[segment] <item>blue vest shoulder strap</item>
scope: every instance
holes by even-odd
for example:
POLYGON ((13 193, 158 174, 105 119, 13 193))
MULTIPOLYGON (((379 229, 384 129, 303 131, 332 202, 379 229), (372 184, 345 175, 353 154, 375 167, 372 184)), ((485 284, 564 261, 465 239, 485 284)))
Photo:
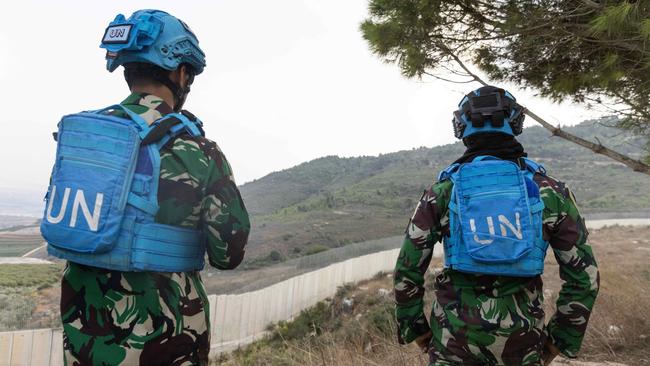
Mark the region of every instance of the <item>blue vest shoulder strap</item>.
MULTIPOLYGON (((462 164, 458 163, 454 163, 449 166, 440 172, 438 176, 438 181, 442 181, 448 179, 453 179, 453 174, 460 168, 462 164)), ((474 162, 489 160, 502 160, 496 157, 488 155, 480 155, 471 160, 474 162)))
MULTIPOLYGON (((534 174, 535 172, 546 176, 546 170, 543 165, 535 161, 528 158, 520 158, 526 164, 527 170, 534 174)), ((457 163, 454 163, 449 166, 440 172, 438 176, 438 181, 442 181, 450 178, 453 173, 457 171, 461 164, 457 163)), ((486 156, 479 156, 473 159, 474 162, 488 160, 499 160, 501 159, 491 156, 484 155, 486 156)))
POLYGON ((454 163, 449 166, 440 172, 438 176, 438 181, 443 181, 447 179, 450 179, 452 175, 455 171, 457 171, 461 164, 457 163, 454 163))
POLYGON ((113 110, 120 110, 129 116, 129 119, 136 123, 139 133, 140 138, 143 139, 149 131, 150 127, 148 123, 140 116, 136 113, 132 111, 127 107, 123 105, 119 104, 115 104, 98 110, 90 111, 88 113, 102 114, 108 111, 113 110))
POLYGON ((546 171, 543 165, 532 160, 528 158, 522 158, 526 165, 528 170, 532 172, 534 175, 534 173, 538 173, 544 175, 546 175, 546 171))
POLYGON ((204 136, 204 134, 201 121, 195 118, 191 120, 183 114, 176 113, 166 115, 152 124, 149 133, 143 139, 142 144, 145 145, 155 142, 159 149, 171 140, 180 135, 186 133, 195 137, 204 136))

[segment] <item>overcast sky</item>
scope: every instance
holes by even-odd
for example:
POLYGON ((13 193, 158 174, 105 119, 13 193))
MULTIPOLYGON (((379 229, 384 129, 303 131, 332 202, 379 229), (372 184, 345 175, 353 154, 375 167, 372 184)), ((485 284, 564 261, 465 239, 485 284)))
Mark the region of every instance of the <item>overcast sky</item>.
MULTIPOLYGON (((387 65, 371 54, 358 29, 367 12, 367 0, 197 1, 2 1, 0 8, 3 19, 0 23, 0 98, 2 102, 0 154, 0 188, 45 191, 56 145, 50 136, 62 115, 83 110, 100 108, 120 101, 129 94, 119 69, 112 74, 105 70, 104 51, 98 47, 106 25, 120 12, 128 16, 139 8, 160 8, 184 20, 196 33, 207 56, 207 68, 196 80, 185 107, 204 121, 207 136, 218 143, 229 160, 240 184, 318 157, 329 155, 349 156, 374 155, 422 146, 434 146, 454 141, 450 120, 457 101, 472 87, 465 85, 403 79, 396 65, 387 65)), ((512 88, 517 99, 553 123, 573 124, 596 115, 580 106, 557 105, 512 88)))

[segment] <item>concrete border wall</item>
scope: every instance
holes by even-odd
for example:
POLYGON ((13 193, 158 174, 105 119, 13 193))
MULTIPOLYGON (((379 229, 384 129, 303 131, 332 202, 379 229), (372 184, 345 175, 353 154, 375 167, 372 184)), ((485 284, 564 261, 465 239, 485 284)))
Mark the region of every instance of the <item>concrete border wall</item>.
MULTIPOLYGON (((209 295, 211 332, 211 356, 238 348, 263 336, 268 325, 283 320, 291 319, 307 308, 326 298, 334 295, 338 287, 346 283, 356 282, 370 278, 379 272, 393 270, 399 249, 394 249, 353 258, 279 282, 265 288, 241 294, 209 295)), ((0 332, 0 366, 21 366, 25 365, 42 366, 59 366, 63 365, 62 352, 62 331, 58 329, 37 329, 11 332, 0 332)))

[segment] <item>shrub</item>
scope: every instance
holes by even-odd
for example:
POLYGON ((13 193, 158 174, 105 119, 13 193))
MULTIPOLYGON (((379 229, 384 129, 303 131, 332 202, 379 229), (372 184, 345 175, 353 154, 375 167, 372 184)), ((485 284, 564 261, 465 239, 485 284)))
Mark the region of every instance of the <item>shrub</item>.
POLYGON ((321 301, 314 306, 302 311, 293 321, 280 321, 274 329, 274 332, 271 339, 285 341, 295 339, 301 339, 310 335, 320 335, 322 332, 322 328, 326 322, 330 319, 331 313, 331 306, 321 301))
POLYGON ((31 317, 35 305, 31 296, 23 291, 4 288, 5 289, 0 288, 0 310, 0 331, 14 330, 23 329, 31 317))
POLYGON ((368 323, 371 328, 388 337, 394 334, 394 330, 393 323, 395 322, 393 312, 394 307, 390 304, 384 303, 383 305, 371 307, 367 315, 368 323))
POLYGON ((316 244, 309 246, 305 252, 305 255, 311 255, 315 254, 329 250, 329 247, 326 246, 321 244, 316 244))
POLYGON ((270 252, 269 257, 270 260, 276 262, 283 260, 283 255, 279 252, 275 250, 274 250, 270 252))

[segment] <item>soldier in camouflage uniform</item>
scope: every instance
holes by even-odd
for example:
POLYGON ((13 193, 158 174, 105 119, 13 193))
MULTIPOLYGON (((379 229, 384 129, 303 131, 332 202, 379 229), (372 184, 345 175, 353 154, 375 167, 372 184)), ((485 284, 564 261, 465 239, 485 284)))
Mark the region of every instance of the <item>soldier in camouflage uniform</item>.
MULTIPOLYGON (((99 268, 68 262, 62 278, 61 313, 64 332, 65 365, 207 365, 210 337, 209 304, 199 272, 124 272, 99 268)), ((158 199, 160 208, 155 217, 155 222, 200 230, 204 233, 209 263, 218 269, 233 269, 242 261, 250 227, 248 214, 233 178, 231 167, 216 143, 205 138, 181 135, 164 146, 160 153, 161 160, 158 199)), ((193 78, 191 66, 183 63, 177 70, 169 71, 142 64, 125 64, 125 75, 133 93, 120 104, 139 115, 149 124, 172 112, 180 110, 193 78), (166 82, 176 83, 180 93, 171 85, 157 79, 162 75, 168 75, 166 82)))
MULTIPOLYGON (((539 187, 544 206, 543 215, 543 237, 550 245, 559 266, 560 277, 564 282, 556 304, 557 310, 546 324, 543 306, 543 286, 541 276, 527 277, 513 277, 469 274, 446 268, 435 278, 432 309, 428 322, 423 309, 424 277, 432 258, 434 244, 451 235, 449 228, 449 206, 453 184, 449 179, 434 183, 422 196, 408 225, 404 242, 396 264, 394 280, 399 343, 403 344, 415 341, 430 357, 431 365, 546 365, 559 353, 570 358, 576 357, 582 342, 599 287, 599 275, 592 249, 587 242, 588 233, 571 192, 565 184, 544 174, 534 174, 534 181, 539 187)), ((500 133, 487 133, 462 139, 468 149, 461 163, 479 155, 492 155, 511 161, 526 156, 520 144, 511 136, 500 133)))

